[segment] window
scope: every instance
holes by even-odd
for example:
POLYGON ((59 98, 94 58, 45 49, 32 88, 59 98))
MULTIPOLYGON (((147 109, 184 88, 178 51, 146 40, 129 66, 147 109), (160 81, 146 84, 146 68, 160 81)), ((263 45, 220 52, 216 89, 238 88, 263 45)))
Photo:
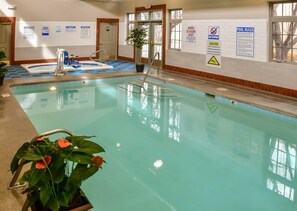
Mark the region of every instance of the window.
POLYGON ((287 2, 288 3, 283 3, 277 2, 279 3, 272 3, 270 8, 271 12, 270 19, 270 25, 272 28, 271 32, 272 34, 272 44, 271 52, 272 50, 271 56, 273 61, 280 62, 289 62, 297 64, 297 7, 297 3, 287 2))
POLYGON ((169 25, 170 29, 169 36, 169 48, 172 49, 180 50, 181 48, 181 44, 182 26, 182 10, 180 9, 169 10, 169 25))
MULTIPOLYGON (((135 25, 134 20, 135 22, 135 14, 133 13, 128 13, 127 16, 127 34, 129 34, 131 30, 133 30, 135 25)), ((128 45, 132 44, 128 42, 127 42, 128 45)))

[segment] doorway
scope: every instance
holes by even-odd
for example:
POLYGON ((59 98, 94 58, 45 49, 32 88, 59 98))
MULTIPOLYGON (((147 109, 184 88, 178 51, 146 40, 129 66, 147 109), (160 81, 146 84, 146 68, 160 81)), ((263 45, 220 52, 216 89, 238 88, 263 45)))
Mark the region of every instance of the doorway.
POLYGON ((146 39, 148 40, 148 44, 144 45, 142 49, 142 62, 146 64, 150 64, 153 60, 155 56, 154 66, 159 66, 161 65, 162 55, 162 23, 158 23, 152 22, 154 23, 140 23, 139 26, 146 29, 148 35, 146 39), (159 56, 156 55, 156 53, 159 53, 159 56))
POLYGON ((147 32, 147 36, 148 44, 144 45, 142 49, 142 62, 149 65, 155 58, 153 65, 163 67, 165 66, 165 45, 166 41, 165 37, 166 33, 166 5, 156 5, 149 8, 140 7, 142 8, 136 8, 136 18, 138 27, 145 28, 147 32), (155 54, 159 52, 159 56, 155 54))
POLYGON ((0 25, 0 50, 5 52, 6 58, 6 60, 10 60, 11 48, 11 22, 1 22, 0 25))
POLYGON ((97 53, 96 57, 100 59, 117 59, 118 55, 118 37, 119 19, 104 19, 98 18, 97 21, 97 37, 96 50, 103 50, 99 52, 101 53, 97 53))
POLYGON ((5 62, 9 63, 14 66, 15 60, 14 56, 15 52, 15 24, 16 20, 15 17, 0 17, 0 50, 4 51, 6 56, 6 60, 5 62))

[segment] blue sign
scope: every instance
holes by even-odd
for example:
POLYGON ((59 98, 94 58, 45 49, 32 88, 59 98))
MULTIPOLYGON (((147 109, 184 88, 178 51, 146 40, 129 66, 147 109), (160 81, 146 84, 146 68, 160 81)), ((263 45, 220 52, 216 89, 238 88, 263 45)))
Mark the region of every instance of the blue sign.
POLYGON ((254 32, 254 27, 237 27, 237 32, 254 32))
POLYGON ((219 26, 209 26, 208 29, 208 39, 213 40, 219 40, 219 26))

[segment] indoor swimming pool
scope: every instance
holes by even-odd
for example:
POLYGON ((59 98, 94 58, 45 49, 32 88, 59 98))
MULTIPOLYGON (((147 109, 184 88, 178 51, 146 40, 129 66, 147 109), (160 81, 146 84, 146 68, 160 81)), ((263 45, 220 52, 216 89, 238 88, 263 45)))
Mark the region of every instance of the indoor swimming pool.
POLYGON ((169 83, 165 83, 151 78, 144 85, 144 89, 140 89, 141 80, 137 77, 125 77, 82 81, 16 86, 12 87, 13 94, 39 133, 58 128, 66 128, 78 135, 96 135, 94 139, 106 149, 104 155, 106 163, 101 170, 83 185, 84 191, 94 206, 93 211, 106 210, 106 211, 121 210, 137 211, 168 210, 234 210, 249 211, 253 210, 286 211, 296 210, 297 206, 296 181, 297 119, 239 102, 169 83))

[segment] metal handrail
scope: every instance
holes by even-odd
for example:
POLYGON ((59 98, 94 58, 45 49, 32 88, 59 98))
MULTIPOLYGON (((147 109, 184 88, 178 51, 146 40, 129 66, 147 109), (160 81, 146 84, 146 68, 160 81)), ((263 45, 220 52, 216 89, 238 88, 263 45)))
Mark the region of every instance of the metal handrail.
MULTIPOLYGON (((72 132, 72 131, 65 129, 54 129, 40 134, 36 136, 32 139, 31 138, 30 144, 34 143, 37 139, 41 137, 48 136, 58 133, 65 133, 71 136, 75 135, 72 132)), ((9 190, 13 190, 24 187, 27 184, 16 185, 16 182, 22 170, 23 166, 24 165, 20 165, 14 174, 12 179, 8 188, 9 190)), ((19 162, 20 164, 24 164, 25 161, 21 160, 19 162)))
MULTIPOLYGON (((144 84, 149 73, 152 67, 152 66, 156 59, 156 56, 158 56, 158 60, 160 60, 160 53, 158 52, 156 52, 154 56, 152 61, 151 62, 144 78, 141 86, 140 87, 140 91, 142 87, 143 89, 144 84)), ((159 71, 160 67, 158 65, 157 70, 158 75, 159 75, 159 71)))
MULTIPOLYGON (((106 58, 106 50, 104 49, 100 49, 96 51, 91 54, 90 54, 89 58, 91 61, 95 61, 92 59, 92 55, 99 53, 102 51, 104 54, 106 58)), ((99 58, 100 60, 100 56, 99 54, 99 58)))

